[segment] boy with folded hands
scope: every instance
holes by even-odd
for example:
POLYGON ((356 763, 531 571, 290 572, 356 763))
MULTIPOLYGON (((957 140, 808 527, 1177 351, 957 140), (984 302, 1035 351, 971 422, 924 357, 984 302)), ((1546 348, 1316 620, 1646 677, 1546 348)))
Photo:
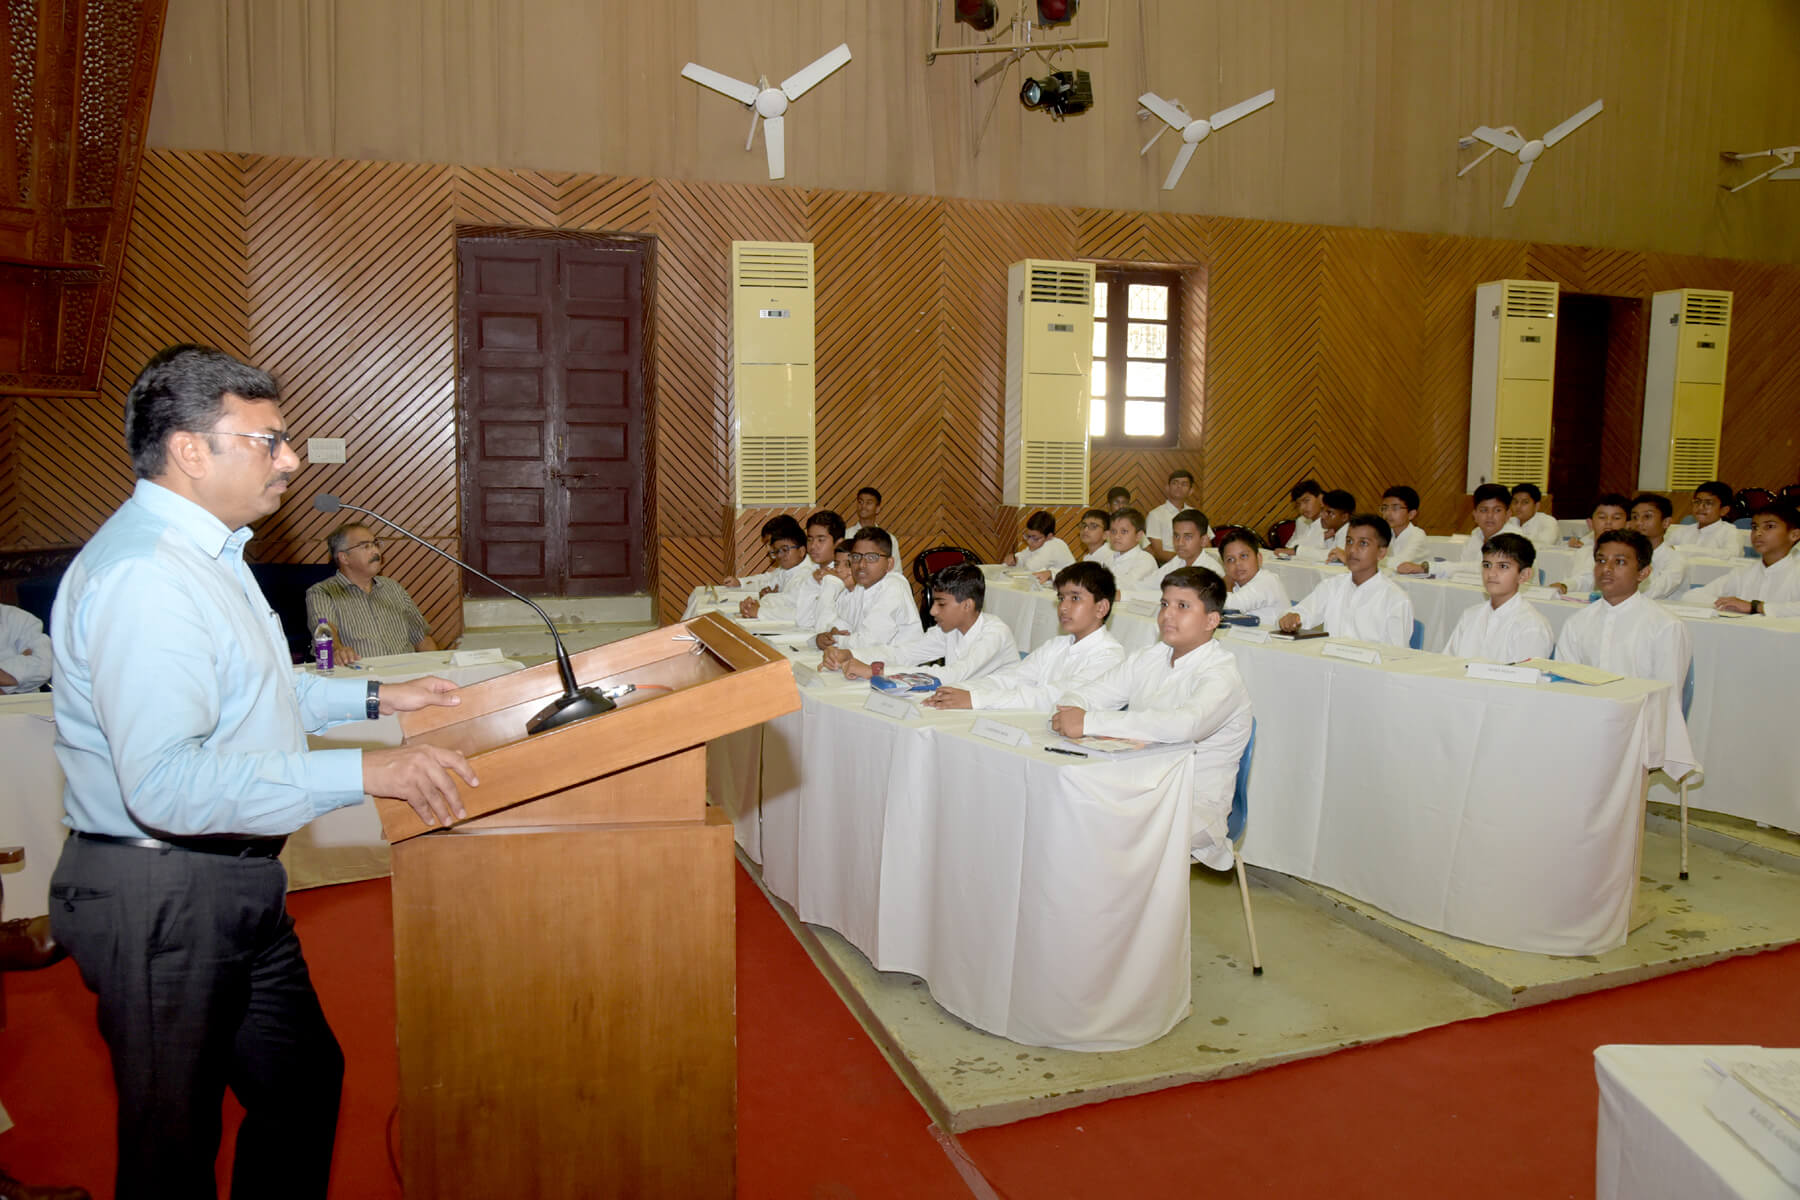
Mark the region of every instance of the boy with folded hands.
POLYGON ((1530 578, 1537 550, 1533 542, 1518 533, 1502 532, 1484 544, 1482 564, 1483 584, 1489 602, 1471 607, 1462 614, 1445 649, 1448 655, 1511 664, 1531 658, 1548 658, 1554 649, 1554 636, 1545 618, 1520 594, 1521 583, 1530 578))
POLYGON ((943 686, 924 701, 927 706, 940 709, 998 709, 1052 711, 1059 695, 1077 689, 1123 661, 1124 651, 1105 626, 1117 593, 1110 571, 1096 563, 1076 563, 1062 569, 1055 578, 1058 621, 1062 634, 1033 650, 1024 660, 1001 666, 992 673, 957 686, 943 686))
POLYGON ((1051 728, 1068 739, 1090 735, 1197 744, 1189 823, 1191 857, 1216 869, 1229 869, 1234 859, 1226 833, 1239 760, 1253 728, 1251 701, 1232 655, 1212 637, 1220 622, 1225 600, 1224 582, 1209 569, 1189 567, 1175 571, 1162 580, 1162 598, 1158 618, 1159 643, 1132 654, 1113 669, 1060 697, 1051 728))
POLYGON ((933 628, 921 631, 915 623, 888 643, 876 643, 858 637, 847 645, 826 649, 822 666, 827 670, 841 670, 847 679, 864 679, 896 669, 911 669, 942 658, 944 664, 931 670, 944 684, 973 679, 1020 660, 1012 630, 999 618, 983 613, 985 581, 979 566, 960 562, 937 572, 930 581, 933 628))

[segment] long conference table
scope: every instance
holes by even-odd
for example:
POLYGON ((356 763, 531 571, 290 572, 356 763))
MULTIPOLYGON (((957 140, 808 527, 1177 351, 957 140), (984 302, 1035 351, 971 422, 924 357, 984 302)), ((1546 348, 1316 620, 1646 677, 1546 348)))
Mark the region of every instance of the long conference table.
MULTIPOLYGON (((1682 619, 1694 643, 1693 687, 1687 699, 1686 726, 1702 774, 1690 781, 1689 804, 1704 809, 1800 832, 1800 740, 1785 730, 1800 667, 1800 620, 1761 616, 1721 617, 1706 609, 1670 604, 1664 608, 1682 619)), ((1483 590, 1474 584, 1395 574, 1394 579, 1407 592, 1423 630, 1423 649, 1436 651, 1444 648, 1464 610, 1485 601, 1483 590)), ((1271 563, 1294 602, 1331 575, 1345 571, 1345 567, 1280 560, 1271 563)), ((1556 634, 1585 603, 1579 599, 1531 599, 1556 634)), ((1652 798, 1669 803, 1678 800, 1679 786, 1666 771, 1652 778, 1652 798)))
MULTIPOLYGON (((18 696, 0 696, 0 761, 6 764, 10 796, 0 806, 0 844, 25 846, 26 859, 21 870, 6 873, 6 918, 35 916, 48 912, 48 883, 68 831, 63 821, 64 776, 54 753, 53 697, 45 692, 18 696)), ((388 875, 390 855, 372 804, 365 803, 327 813, 290 837, 283 856, 292 890, 388 875)), ((455 666, 450 650, 365 658, 355 669, 339 668, 356 678, 395 682, 436 674, 462 686, 521 668, 512 660, 455 666)), ((349 722, 308 738, 314 748, 378 748, 400 744, 398 717, 388 716, 375 721, 349 722)))

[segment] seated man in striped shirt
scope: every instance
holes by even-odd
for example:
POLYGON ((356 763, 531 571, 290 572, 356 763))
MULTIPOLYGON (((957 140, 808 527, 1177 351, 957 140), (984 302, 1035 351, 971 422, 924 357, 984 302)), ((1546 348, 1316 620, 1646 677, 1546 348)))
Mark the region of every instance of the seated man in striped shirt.
POLYGON ((332 631, 340 662, 351 663, 365 657, 438 649, 422 614, 402 585, 377 573, 383 562, 381 544, 367 526, 349 522, 330 532, 325 542, 338 573, 308 589, 306 595, 308 629, 316 629, 319 619, 326 620, 332 631))

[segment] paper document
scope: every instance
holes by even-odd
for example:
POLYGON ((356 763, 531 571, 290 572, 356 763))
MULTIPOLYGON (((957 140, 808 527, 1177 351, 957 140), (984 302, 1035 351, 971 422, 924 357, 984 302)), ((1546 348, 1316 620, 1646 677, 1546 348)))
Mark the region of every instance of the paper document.
POLYGON ((1592 686, 1607 684, 1621 680, 1623 676, 1585 665, 1558 660, 1554 661, 1541 658, 1531 658, 1514 665, 1536 668, 1553 680, 1592 686))

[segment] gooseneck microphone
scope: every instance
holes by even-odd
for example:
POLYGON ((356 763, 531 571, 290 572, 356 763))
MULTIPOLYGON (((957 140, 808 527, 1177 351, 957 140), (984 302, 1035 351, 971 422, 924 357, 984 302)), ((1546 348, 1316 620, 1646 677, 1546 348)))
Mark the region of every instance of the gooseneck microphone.
POLYGON ((320 494, 313 499, 314 508, 325 513, 349 510, 371 517, 530 606, 543 619, 553 639, 563 694, 529 720, 526 729, 528 735, 534 735, 613 710, 616 704, 595 688, 578 686, 570 657, 551 618, 533 601, 399 525, 371 510, 342 502, 334 495, 320 494))

